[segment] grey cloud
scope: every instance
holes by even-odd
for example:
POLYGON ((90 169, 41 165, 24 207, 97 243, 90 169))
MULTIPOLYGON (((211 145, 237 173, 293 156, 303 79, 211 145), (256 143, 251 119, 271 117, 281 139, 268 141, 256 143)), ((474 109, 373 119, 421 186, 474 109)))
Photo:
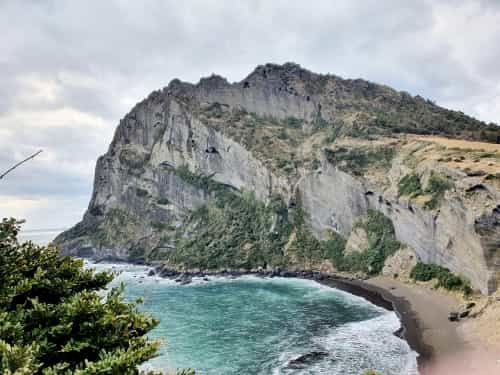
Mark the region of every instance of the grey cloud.
MULTIPOLYGON (((226 76, 230 81, 241 80, 259 63, 294 61, 314 71, 336 74, 348 78, 364 78, 429 98, 439 103, 452 103, 455 108, 488 121, 498 121, 500 90, 497 84, 500 74, 500 32, 489 25, 455 32, 436 27, 438 20, 452 27, 465 15, 473 20, 485 17, 490 21, 500 14, 499 2, 494 0, 468 1, 455 0, 407 2, 393 0, 327 1, 253 0, 242 2, 226 0, 149 1, 137 2, 107 1, 64 2, 3 0, 0 4, 0 123, 9 130, 9 136, 0 138, 0 169, 37 147, 44 148, 52 158, 39 160, 10 177, 9 185, 0 184, 0 195, 48 197, 60 205, 74 195, 83 196, 90 194, 94 164, 97 156, 105 151, 117 123, 133 104, 176 77, 195 83, 200 77, 216 73, 226 76), (64 124, 34 123, 34 118, 63 108, 88 115, 81 124, 68 118, 64 124), (21 122, 14 124, 5 122, 14 113, 21 114, 21 122), (26 85, 26 78, 34 77, 40 87, 26 85), (56 86, 55 92, 44 93, 45 84, 56 86), (472 56, 467 55, 468 48, 474 51, 472 56)), ((43 216, 43 211, 37 211, 37 219, 43 216)))

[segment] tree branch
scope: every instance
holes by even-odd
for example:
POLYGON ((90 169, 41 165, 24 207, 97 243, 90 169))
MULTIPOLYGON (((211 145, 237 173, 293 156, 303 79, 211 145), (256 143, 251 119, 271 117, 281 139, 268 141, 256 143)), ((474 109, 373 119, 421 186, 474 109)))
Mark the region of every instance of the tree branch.
POLYGON ((42 152, 44 150, 39 150, 34 154, 23 160, 19 162, 0 175, 0 180, 2 179, 9 173, 21 165, 29 160, 34 158, 42 152))

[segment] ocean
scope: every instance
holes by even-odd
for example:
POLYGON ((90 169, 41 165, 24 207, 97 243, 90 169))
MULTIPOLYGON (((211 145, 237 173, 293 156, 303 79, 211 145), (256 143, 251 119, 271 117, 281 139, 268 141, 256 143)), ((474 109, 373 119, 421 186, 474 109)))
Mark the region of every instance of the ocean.
MULTIPOLYGON (((89 264, 98 270, 111 269, 120 273, 112 284, 124 283, 125 297, 131 301, 141 298, 145 301, 140 308, 160 320, 160 324, 150 333, 150 337, 161 341, 160 355, 144 365, 144 369, 162 369, 193 368, 203 375, 302 374, 327 374, 358 375, 368 368, 383 374, 406 375, 417 374, 416 353, 411 350, 406 342, 393 334, 401 325, 395 313, 384 310, 361 298, 342 291, 324 286, 314 281, 289 278, 262 278, 251 276, 232 278, 212 277, 207 281, 197 278, 189 285, 178 285, 175 281, 147 275, 150 267, 122 264, 89 264), (301 357, 302 363, 292 362, 301 357)), ((36 233, 37 242, 44 243, 54 237, 55 233, 47 233, 44 240, 42 233, 36 233)))

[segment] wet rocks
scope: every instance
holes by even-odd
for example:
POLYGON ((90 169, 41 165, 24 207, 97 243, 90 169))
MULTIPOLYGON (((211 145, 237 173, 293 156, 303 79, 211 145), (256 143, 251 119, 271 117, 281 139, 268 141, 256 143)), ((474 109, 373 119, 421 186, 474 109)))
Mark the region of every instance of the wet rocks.
POLYGON ((471 316, 472 316, 472 309, 476 306, 476 302, 469 302, 465 304, 465 305, 458 309, 458 311, 454 311, 449 313, 448 320, 453 321, 458 321, 461 319, 467 318, 471 316))
POLYGON ((454 322, 458 321, 459 319, 459 314, 456 312, 450 312, 448 316, 448 320, 454 322))
POLYGON ((329 353, 324 351, 313 351, 308 353, 307 353, 296 358, 292 360, 288 363, 287 367, 291 369, 302 369, 312 364, 313 363, 328 357, 329 353))

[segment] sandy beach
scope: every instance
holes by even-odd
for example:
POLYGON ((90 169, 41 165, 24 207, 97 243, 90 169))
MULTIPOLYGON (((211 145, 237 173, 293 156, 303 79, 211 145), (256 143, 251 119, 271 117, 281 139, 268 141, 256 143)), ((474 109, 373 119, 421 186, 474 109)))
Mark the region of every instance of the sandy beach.
POLYGON ((407 314, 412 319, 420 332, 420 344, 424 345, 426 352, 421 354, 426 356, 430 359, 442 357, 460 350, 464 347, 464 343, 457 331, 458 323, 449 321, 448 318, 449 311, 455 311, 459 301, 452 297, 442 294, 437 291, 419 287, 410 286, 394 279, 383 277, 378 277, 369 280, 368 283, 374 285, 383 289, 398 299, 403 299, 407 301, 408 307, 399 312, 402 319, 408 319, 407 314))
MULTIPOLYGON (((407 329, 405 337, 413 349, 420 353, 419 364, 421 375, 443 375, 447 374, 460 375, 487 375, 500 374, 500 352, 497 347, 485 344, 485 338, 476 334, 475 326, 485 321, 481 318, 467 319, 457 322, 449 322, 448 317, 449 311, 456 311, 461 301, 453 296, 429 288, 406 284, 400 281, 385 277, 376 277, 365 282, 381 289, 381 294, 394 302, 403 324, 407 329)), ((483 330, 482 336, 490 334, 483 330)))

